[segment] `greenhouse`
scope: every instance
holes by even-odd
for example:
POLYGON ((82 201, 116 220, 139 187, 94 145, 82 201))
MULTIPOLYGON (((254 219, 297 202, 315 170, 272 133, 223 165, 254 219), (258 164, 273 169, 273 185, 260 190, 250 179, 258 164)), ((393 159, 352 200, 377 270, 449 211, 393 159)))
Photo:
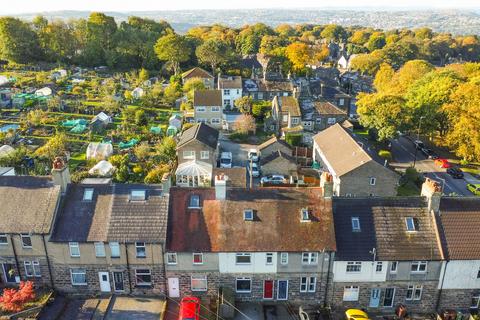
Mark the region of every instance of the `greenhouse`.
POLYGON ((102 159, 106 159, 113 154, 113 148, 112 144, 108 143, 90 142, 87 148, 86 155, 87 160, 90 159, 95 159, 99 160, 102 159))
POLYGON ((12 147, 8 145, 4 145, 0 147, 0 158, 8 155, 15 151, 16 150, 12 147))
POLYGON ((85 127, 88 123, 88 121, 84 119, 78 119, 74 120, 67 120, 62 122, 61 125, 65 127, 74 127, 80 125, 85 125, 85 127))
POLYGON ((130 141, 126 143, 122 142, 119 143, 119 148, 122 149, 127 149, 132 147, 136 145, 139 141, 136 139, 131 139, 130 141))
POLYGON ((70 130, 70 132, 75 133, 82 133, 87 129, 86 125, 80 124, 77 125, 70 130))
POLYGON ((89 170, 89 174, 93 175, 104 176, 111 176, 114 170, 114 166, 109 162, 105 160, 102 160, 99 162, 93 167, 89 170))
POLYGON ((194 160, 180 164, 176 171, 176 181, 178 186, 185 187, 195 187, 199 186, 204 187, 211 187, 211 179, 213 167, 211 164, 194 160))
POLYGON ((175 126, 169 126, 166 133, 167 136, 175 136, 177 134, 178 130, 175 126))
POLYGON ((161 134, 162 131, 160 127, 152 126, 150 129, 150 133, 157 134, 157 135, 161 134))

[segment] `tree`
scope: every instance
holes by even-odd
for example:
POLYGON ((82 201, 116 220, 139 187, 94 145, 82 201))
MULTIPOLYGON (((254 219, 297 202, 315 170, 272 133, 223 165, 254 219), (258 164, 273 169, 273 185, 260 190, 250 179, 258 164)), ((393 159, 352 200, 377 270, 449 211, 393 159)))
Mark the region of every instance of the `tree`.
POLYGON ((144 161, 149 157, 150 153, 150 147, 147 142, 143 142, 134 147, 134 151, 133 151, 135 155, 140 161, 144 161))
POLYGON ((21 281, 18 290, 14 288, 10 289, 4 289, 2 297, 0 297, 0 301, 2 304, 2 308, 8 311, 13 312, 19 312, 23 310, 24 306, 27 302, 33 301, 35 298, 35 294, 33 284, 33 282, 29 281, 25 282, 21 281))
POLYGON ((192 102, 193 100, 193 96, 195 91, 199 91, 206 90, 205 84, 204 83, 202 79, 198 78, 193 78, 186 81, 183 86, 183 91, 187 96, 188 101, 192 102))
POLYGON ((322 32, 320 34, 321 37, 329 40, 338 42, 343 41, 346 37, 346 32, 344 28, 338 25, 334 24, 329 24, 331 25, 326 25, 322 32))
POLYGON ((47 109, 50 111, 55 110, 59 110, 62 104, 62 101, 60 97, 58 96, 53 96, 47 99, 47 109))
POLYGON ((52 137, 42 146, 36 150, 34 154, 37 156, 45 158, 52 160, 58 156, 63 156, 67 150, 67 136, 63 133, 58 133, 52 137))
POLYGON ((395 70, 389 65, 385 63, 382 63, 378 71, 375 76, 374 82, 374 86, 377 91, 380 92, 385 92, 391 89, 392 85, 392 78, 393 78, 395 74, 395 70))
POLYGON ((36 109, 31 111, 27 114, 26 120, 27 118, 27 123, 28 125, 33 127, 37 127, 42 124, 44 124, 47 118, 47 113, 40 109, 36 109))
POLYGON ((143 126, 147 125, 148 121, 148 119, 146 115, 144 110, 143 110, 140 109, 135 111, 135 124, 138 126, 143 126))
POLYGON ((36 61, 43 56, 39 44, 38 39, 35 33, 28 24, 16 18, 8 17, 2 17, 0 20, 0 58, 18 63, 27 63, 36 61))
POLYGON ((377 56, 376 54, 359 54, 352 58, 350 63, 350 67, 354 70, 356 70, 364 74, 374 75, 379 68, 382 62, 382 58, 377 56))
POLYGON ((370 37, 368 41, 365 45, 371 53, 372 52, 376 50, 381 49, 386 45, 386 41, 385 36, 383 32, 374 32, 370 37))
POLYGON ((305 69, 305 66, 312 61, 313 55, 312 49, 306 44, 301 42, 296 42, 289 45, 286 49, 285 53, 288 58, 291 62, 294 70, 299 71, 305 69))
POLYGON ((173 69, 175 75, 179 73, 180 69, 180 63, 186 62, 190 57, 191 53, 191 49, 188 45, 188 42, 184 39, 186 37, 171 33, 158 39, 155 45, 154 49, 158 59, 162 61, 166 61, 170 63, 173 69))
POLYGON ((196 48, 196 55, 199 61, 204 64, 208 64, 211 68, 214 75, 218 66, 226 62, 230 55, 230 47, 223 41, 216 39, 209 39, 202 44, 196 48))
POLYGON ((253 100, 251 97, 247 96, 243 96, 235 100, 234 105, 238 108, 240 112, 246 114, 250 114, 252 110, 252 106, 253 100))
POLYGON ((247 134, 251 132, 255 133, 256 131, 256 127, 255 118, 252 116, 248 114, 242 114, 236 121, 234 125, 235 131, 241 134, 247 134))
POLYGON ((108 16, 103 13, 94 12, 89 15, 86 25, 86 46, 82 56, 86 65, 101 65, 106 63, 107 53, 115 47, 114 35, 117 30, 117 25, 113 17, 108 16))
POLYGON ((162 182, 162 179, 165 173, 167 173, 170 171, 170 167, 166 164, 160 164, 149 171, 144 180, 144 183, 149 184, 157 184, 162 182))
POLYGON ((174 138, 168 136, 163 138, 161 142, 160 142, 155 146, 155 150, 156 156, 161 163, 170 163, 170 162, 175 160, 176 156, 176 144, 174 138))

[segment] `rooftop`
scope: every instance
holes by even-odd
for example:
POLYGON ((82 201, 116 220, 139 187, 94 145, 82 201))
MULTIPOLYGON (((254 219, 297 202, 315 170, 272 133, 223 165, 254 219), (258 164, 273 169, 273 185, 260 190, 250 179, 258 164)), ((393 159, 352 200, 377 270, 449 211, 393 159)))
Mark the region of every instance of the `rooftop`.
POLYGON ((218 142, 219 131, 203 123, 198 123, 183 131, 177 144, 177 149, 181 147, 194 140, 199 141, 215 150, 218 142))
POLYGON ((196 90, 195 92, 194 90, 193 105, 196 106, 222 106, 222 94, 220 90, 196 90))

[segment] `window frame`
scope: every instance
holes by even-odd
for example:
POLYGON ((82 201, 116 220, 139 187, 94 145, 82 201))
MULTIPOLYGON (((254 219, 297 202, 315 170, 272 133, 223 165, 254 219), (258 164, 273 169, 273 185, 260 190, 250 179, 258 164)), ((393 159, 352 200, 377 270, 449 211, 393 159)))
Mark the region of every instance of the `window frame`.
POLYGON ((95 254, 95 255, 98 259, 99 257, 101 258, 106 257, 106 253, 105 246, 104 242, 94 242, 95 254), (101 249, 99 255, 99 248, 101 249))
POLYGON ((6 233, 1 233, 0 235, 0 247, 3 246, 9 245, 8 244, 8 237, 6 233), (5 241, 1 241, 3 239, 5 239, 5 241))
POLYGON ((32 266, 34 274, 34 277, 38 277, 38 278, 42 277, 40 263, 38 260, 33 260, 32 262, 32 266))
POLYGON ((337 122, 335 117, 328 117, 327 120, 327 125, 335 125, 336 123, 337 122))
POLYGON ((235 292, 238 293, 251 293, 252 291, 252 279, 249 277, 237 277, 235 281, 235 292), (249 287, 248 291, 246 290, 239 290, 238 287, 238 282, 241 281, 248 281, 249 283, 249 287))
POLYGON ((369 183, 371 186, 375 186, 376 184, 376 182, 377 178, 375 177, 370 177, 369 179, 369 183))
POLYGON ((203 265, 204 263, 204 258, 203 253, 198 252, 194 252, 193 254, 192 252, 192 259, 193 265, 203 265), (195 256, 200 257, 200 262, 195 262, 195 257, 197 257, 195 256))
POLYGON ((84 188, 84 191, 82 200, 85 201, 92 201, 93 199, 94 192, 94 188, 84 188))
POLYGON ((219 106, 212 106, 211 108, 211 112, 219 112, 221 111, 221 107, 219 106))
POLYGON ((281 252, 280 255, 280 264, 283 265, 288 265, 288 261, 289 257, 288 252, 281 252))
POLYGON ((426 273, 427 271, 428 265, 428 261, 412 261, 410 271, 411 269, 411 273, 426 273), (424 270, 420 270, 420 269, 423 264, 425 266, 424 270), (413 270, 414 265, 417 265, 416 270, 413 270))
POLYGON ((177 265, 178 263, 178 257, 176 252, 167 252, 167 265, 177 265), (170 257, 174 257, 175 262, 171 262, 170 257))
POLYGON ((219 118, 211 118, 210 121, 211 124, 219 124, 221 123, 221 119, 219 118))
POLYGON ((202 106, 196 106, 195 109, 196 112, 206 112, 206 107, 202 106))
POLYGON ((406 231, 409 232, 415 232, 417 231, 417 227, 415 222, 415 218, 413 217, 405 217, 406 231))
POLYGON ((422 295, 423 291, 423 285, 408 285, 406 293, 405 301, 417 301, 421 300, 422 295))
POLYGON ((209 159, 209 151, 207 150, 201 150, 200 153, 200 159, 203 160, 209 159))
POLYGON ((120 244, 119 242, 109 242, 109 246, 110 250, 111 258, 120 258, 121 255, 120 244), (112 248, 118 249, 118 255, 114 255, 114 250, 112 248))
POLYGON ((87 276, 86 269, 82 268, 70 268, 70 270, 71 282, 72 286, 84 286, 88 285, 87 280, 87 276), (85 281, 83 282, 74 282, 74 274, 79 275, 83 275, 85 281), (74 272, 75 271, 77 272, 74 272))
POLYGON ((310 214, 310 210, 307 208, 302 208, 300 214, 301 212, 301 219, 300 217, 301 222, 309 222, 311 221, 310 214))
POLYGON ((302 265, 318 265, 318 252, 302 252, 302 265), (305 261, 305 257, 307 257, 307 261, 305 261))
POLYGON ((358 285, 352 285, 350 286, 344 286, 344 290, 343 294, 342 301, 347 302, 352 302, 359 301, 359 293, 360 289, 358 285), (354 293, 356 294, 356 299, 345 299, 346 290, 350 290, 351 294, 354 293))
POLYGON ((69 245, 69 249, 70 257, 73 258, 80 258, 81 255, 79 242, 69 242, 68 245, 69 245), (72 248, 77 249, 78 253, 79 254, 72 252, 72 248))
POLYGON ((194 292, 204 292, 208 291, 208 283, 207 276, 205 275, 191 275, 191 291, 194 292), (196 289, 194 289, 193 283, 194 279, 196 281, 205 281, 205 285, 204 288, 196 289))
POLYGON ((196 158, 196 154, 195 150, 183 150, 182 155, 183 159, 188 160, 195 160, 196 158))
POLYGON ((383 272, 383 262, 381 261, 377 261, 375 264, 375 271, 376 273, 380 273, 383 272))
POLYGON ((21 238, 22 248, 27 249, 31 249, 33 246, 32 239, 30 234, 21 233, 20 236, 21 238), (25 239, 28 239, 29 244, 25 244, 25 239))
POLYGON ((243 212, 244 216, 244 220, 247 221, 253 221, 254 219, 254 214, 252 209, 245 209, 243 212))
POLYGON ((188 208, 191 209, 199 209, 201 208, 200 201, 200 195, 195 194, 191 194, 189 198, 188 208), (195 205, 196 204, 192 205, 192 201, 193 199, 197 199, 197 203, 196 207, 195 205))
POLYGON ((312 276, 304 276, 300 277, 300 292, 303 293, 315 293, 316 291, 316 277, 312 276), (313 288, 312 286, 313 284, 313 288))
POLYGON ((274 255, 273 252, 269 252, 265 253, 265 264, 268 265, 273 265, 273 262, 274 258, 273 260, 274 255), (269 263, 269 259, 271 260, 269 263))
POLYGON ((34 275, 33 267, 31 261, 24 261, 24 265, 25 273, 26 277, 33 277, 34 275), (31 270, 31 274, 28 269, 30 268, 31 270))
POLYGON ((136 256, 136 258, 140 258, 142 259, 147 257, 146 248, 146 243, 144 242, 135 242, 136 256))
POLYGON ((236 253, 235 256, 235 264, 238 265, 251 265, 252 263, 252 254, 250 253, 236 253), (249 262, 238 262, 238 258, 241 257, 249 257, 249 262))
POLYGON ((148 287, 152 286, 152 274, 151 269, 146 268, 146 269, 135 268, 135 285, 138 287, 148 287), (150 277, 150 281, 149 282, 145 282, 139 283, 139 275, 143 276, 147 276, 150 277), (149 271, 147 272, 138 272, 140 271, 149 271))
POLYGON ((147 197, 147 191, 144 189, 132 189, 131 191, 130 189, 129 200, 132 201, 136 202, 139 201, 146 201, 147 197))
POLYGON ((346 273, 361 273, 362 269, 362 262, 360 261, 348 261, 346 265, 346 273))
POLYGON ((359 217, 351 217, 352 232, 361 232, 360 219, 359 217))
POLYGON ((392 261, 390 264, 390 273, 397 273, 398 267, 398 261, 392 261))

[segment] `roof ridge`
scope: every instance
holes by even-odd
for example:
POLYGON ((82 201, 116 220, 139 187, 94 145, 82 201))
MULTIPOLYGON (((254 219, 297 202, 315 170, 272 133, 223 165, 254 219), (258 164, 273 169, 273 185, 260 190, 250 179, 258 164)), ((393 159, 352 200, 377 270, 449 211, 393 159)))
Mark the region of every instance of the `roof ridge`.
POLYGON ((107 240, 111 239, 109 237, 111 226, 113 208, 115 197, 116 184, 114 182, 111 186, 111 189, 112 195, 110 198, 109 208, 108 212, 108 216, 106 232, 105 236, 106 240, 107 240))
POLYGON ((338 123, 331 127, 333 127, 337 126, 338 127, 346 133, 346 134, 355 144, 364 154, 366 154, 369 159, 373 161, 373 159, 368 152, 367 152, 359 145, 358 141, 354 139, 352 135, 342 126, 338 123))

